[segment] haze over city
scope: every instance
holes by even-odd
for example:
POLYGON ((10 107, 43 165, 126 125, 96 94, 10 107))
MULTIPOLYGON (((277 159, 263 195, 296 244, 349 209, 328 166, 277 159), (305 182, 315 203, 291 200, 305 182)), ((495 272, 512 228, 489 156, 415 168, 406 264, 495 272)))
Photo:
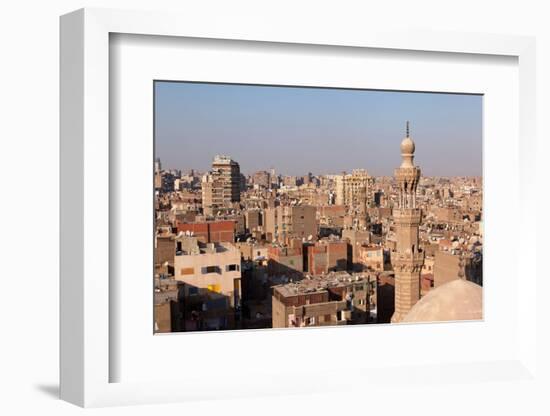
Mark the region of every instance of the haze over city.
POLYGON ((423 176, 482 176, 482 96, 474 95, 286 87, 176 82, 155 82, 155 152, 166 168, 208 170, 212 162, 213 153, 230 155, 239 161, 243 174, 273 168, 284 174, 293 175, 338 173, 360 167, 377 176, 390 176, 399 160, 398 145, 404 134, 404 120, 411 120, 411 136, 421 150, 416 159, 423 168, 423 176))

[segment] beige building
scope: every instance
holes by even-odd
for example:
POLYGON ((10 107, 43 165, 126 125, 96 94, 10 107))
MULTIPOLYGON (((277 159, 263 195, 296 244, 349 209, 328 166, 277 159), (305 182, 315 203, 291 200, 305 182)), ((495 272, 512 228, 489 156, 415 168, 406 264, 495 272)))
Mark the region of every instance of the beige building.
POLYGON ((206 294, 211 292, 227 296, 228 305, 232 308, 239 304, 241 297, 241 251, 231 243, 209 243, 205 244, 198 241, 197 237, 184 235, 177 237, 176 241, 181 243, 179 251, 174 260, 174 279, 185 283, 185 297, 196 295, 206 294))
POLYGON ((336 176, 336 205, 346 205, 350 210, 360 212, 365 212, 365 209, 371 206, 373 199, 372 195, 374 183, 374 178, 370 176, 366 170, 362 169, 354 169, 351 174, 344 174, 336 176))
POLYGON ((370 270, 377 271, 384 271, 384 251, 382 246, 372 245, 362 245, 359 249, 359 262, 363 265, 370 270))
POLYGON ((352 261, 354 264, 360 262, 360 255, 359 251, 364 244, 369 244, 371 241, 370 231, 366 230, 361 230, 350 228, 346 228, 342 230, 342 239, 348 241, 352 248, 352 261))
POLYGON ((305 239, 313 241, 317 240, 317 233, 318 235, 316 216, 316 207, 307 205, 296 205, 294 206, 279 206, 265 210, 265 225, 266 239, 269 241, 275 241, 286 244, 292 239, 296 238, 301 239, 305 239))
POLYGON ((252 233, 256 231, 262 230, 262 213, 260 209, 252 209, 245 211, 244 215, 245 227, 248 232, 252 233))

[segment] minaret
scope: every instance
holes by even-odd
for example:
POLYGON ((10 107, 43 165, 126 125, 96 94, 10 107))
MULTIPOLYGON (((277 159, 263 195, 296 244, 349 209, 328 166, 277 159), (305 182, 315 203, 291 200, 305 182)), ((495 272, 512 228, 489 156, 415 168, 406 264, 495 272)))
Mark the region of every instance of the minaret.
POLYGON ((422 266, 424 262, 424 253, 419 247, 419 227, 422 217, 421 209, 416 207, 416 195, 417 187, 420 176, 420 168, 413 164, 415 145, 409 134, 409 123, 407 120, 406 129, 406 136, 401 143, 401 150, 402 162, 400 167, 395 170, 395 177, 399 187, 399 193, 398 208, 393 210, 393 216, 397 239, 396 250, 391 252, 391 261, 395 274, 395 308, 391 323, 400 322, 420 297, 420 275, 422 266))

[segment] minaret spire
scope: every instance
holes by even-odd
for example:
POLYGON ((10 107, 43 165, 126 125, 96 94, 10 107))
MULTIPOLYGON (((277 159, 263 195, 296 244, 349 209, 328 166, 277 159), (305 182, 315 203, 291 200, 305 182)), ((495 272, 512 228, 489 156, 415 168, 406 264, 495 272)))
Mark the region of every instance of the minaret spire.
POLYGON ((415 145, 410 135, 410 128, 409 121, 406 121, 406 136, 402 141, 400 146, 402 161, 400 167, 395 170, 395 177, 399 190, 399 202, 393 211, 393 217, 396 236, 396 247, 391 253, 391 261, 395 275, 395 307, 391 322, 400 322, 420 298, 420 275, 424 260, 424 252, 419 246, 420 242, 419 235, 419 227, 422 221, 422 210, 416 206, 416 194, 421 172, 419 167, 413 164, 415 145))

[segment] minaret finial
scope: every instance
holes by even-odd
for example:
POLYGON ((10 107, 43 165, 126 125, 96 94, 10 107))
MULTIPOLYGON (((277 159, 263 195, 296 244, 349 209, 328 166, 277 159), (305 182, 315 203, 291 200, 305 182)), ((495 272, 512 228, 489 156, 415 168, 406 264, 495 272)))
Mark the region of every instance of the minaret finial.
POLYGON ((407 119, 406 124, 406 137, 409 137, 409 122, 407 119))

